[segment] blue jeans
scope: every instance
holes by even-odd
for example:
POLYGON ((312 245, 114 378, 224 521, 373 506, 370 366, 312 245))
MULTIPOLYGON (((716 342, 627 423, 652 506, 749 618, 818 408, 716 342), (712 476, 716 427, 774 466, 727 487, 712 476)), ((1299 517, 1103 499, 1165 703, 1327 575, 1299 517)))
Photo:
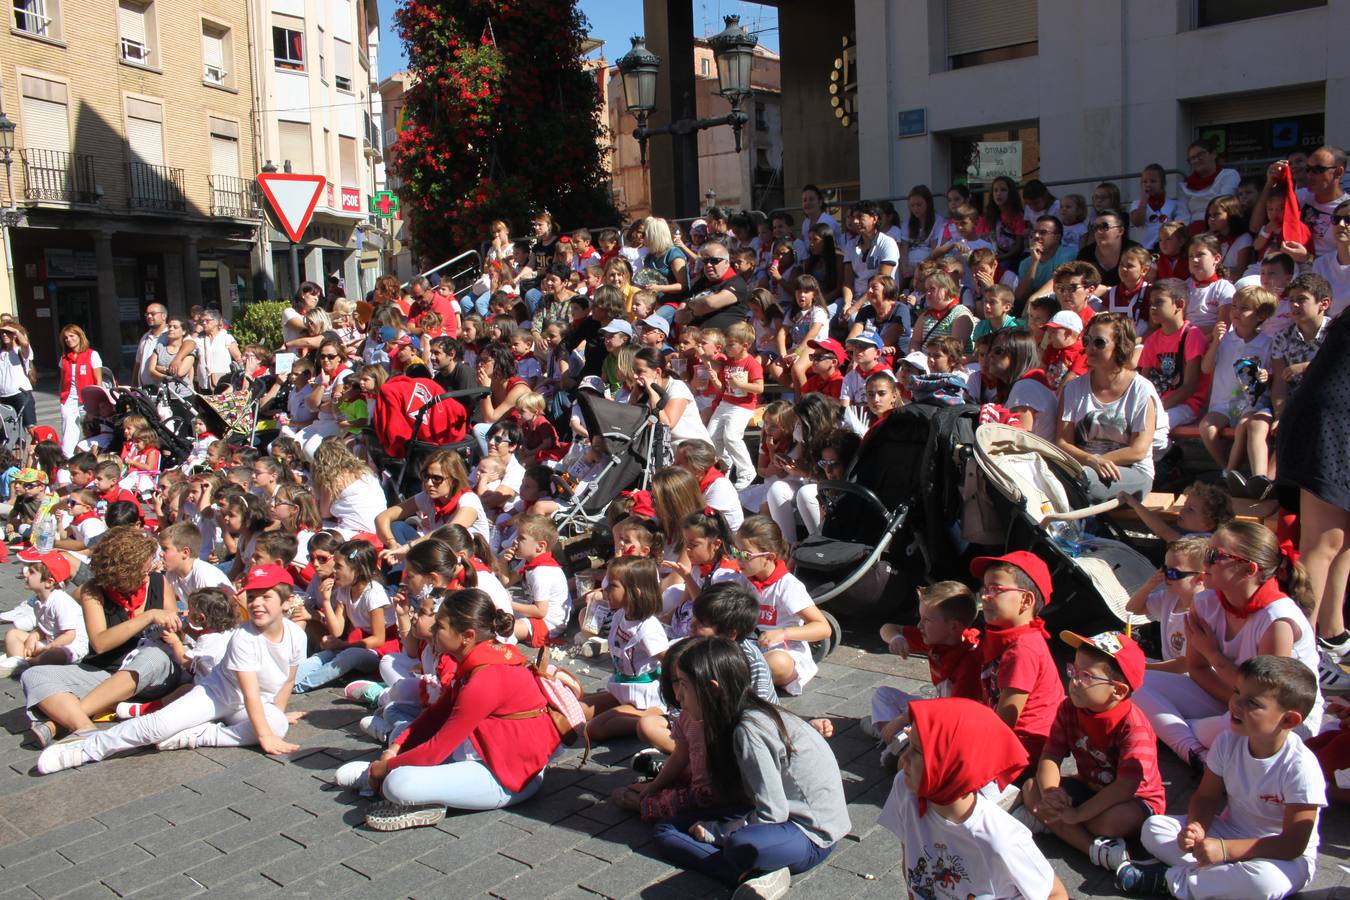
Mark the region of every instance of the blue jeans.
POLYGON ((379 656, 374 650, 364 647, 349 647, 340 651, 322 651, 306 659, 298 666, 294 687, 294 693, 302 693, 331 683, 350 671, 374 672, 378 670, 379 656))
POLYGON ((690 827, 701 821, 729 822, 733 817, 724 810, 708 812, 702 815, 689 814, 662 821, 655 826, 654 837, 659 850, 666 859, 679 866, 696 871, 733 886, 749 877, 783 868, 795 875, 810 870, 828 857, 834 846, 821 848, 808 838, 803 830, 792 822, 748 825, 726 836, 721 848, 699 841, 688 833, 690 827))
POLYGON ((392 770, 382 783, 381 792, 386 799, 401 804, 438 804, 454 809, 478 811, 496 809, 517 804, 533 796, 543 784, 544 774, 543 769, 517 792, 507 791, 483 763, 471 759, 437 766, 405 766, 392 770))
POLYGON ((489 453, 489 449, 487 441, 488 432, 495 423, 481 422, 473 425, 473 434, 478 444, 480 456, 486 457, 489 453))

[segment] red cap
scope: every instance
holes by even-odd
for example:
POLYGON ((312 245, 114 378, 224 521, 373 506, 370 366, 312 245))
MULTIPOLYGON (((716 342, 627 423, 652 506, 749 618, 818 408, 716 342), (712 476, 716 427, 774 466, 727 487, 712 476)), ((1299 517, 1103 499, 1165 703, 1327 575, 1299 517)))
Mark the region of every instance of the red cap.
POLYGON ((57 433, 51 426, 34 426, 29 430, 34 442, 50 441, 55 442, 60 442, 57 433))
POLYGON ((847 354, 845 348, 836 340, 832 338, 827 338, 823 340, 812 340, 807 343, 812 348, 828 352, 834 355, 838 364, 843 365, 847 358, 847 354))
POLYGON ((1091 647, 1111 657, 1116 661, 1132 691, 1138 690, 1144 682, 1146 667, 1145 657, 1138 645, 1132 638, 1116 631, 1103 632, 1088 638, 1066 630, 1060 633, 1061 640, 1073 647, 1091 647))
POLYGON ((60 584, 68 581, 72 574, 71 565, 65 556, 60 551, 52 551, 45 553, 38 553, 34 550, 25 550, 19 554, 19 558, 29 564, 45 566, 56 582, 60 584))
POLYGON ((977 578, 982 578, 985 572, 991 565, 1000 564, 1011 566, 1020 570, 1030 578, 1040 592, 1044 603, 1049 605, 1052 593, 1052 583, 1050 573, 1046 565, 1039 557, 1028 551, 1015 551, 998 557, 978 557, 971 562, 971 574, 977 578))
POLYGON ((242 588, 243 591, 264 590, 272 588, 280 584, 294 586, 294 580, 285 567, 275 564, 255 566, 247 572, 247 579, 242 588))

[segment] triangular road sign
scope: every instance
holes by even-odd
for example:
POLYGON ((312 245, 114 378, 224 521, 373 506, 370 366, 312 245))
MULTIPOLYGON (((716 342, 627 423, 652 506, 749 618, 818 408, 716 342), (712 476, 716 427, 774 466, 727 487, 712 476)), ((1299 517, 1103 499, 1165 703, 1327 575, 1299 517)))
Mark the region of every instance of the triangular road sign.
POLYGON ((299 243, 315 209, 320 195, 326 184, 326 178, 318 175, 282 173, 264 173, 257 176, 258 183, 285 231, 293 242, 299 243))

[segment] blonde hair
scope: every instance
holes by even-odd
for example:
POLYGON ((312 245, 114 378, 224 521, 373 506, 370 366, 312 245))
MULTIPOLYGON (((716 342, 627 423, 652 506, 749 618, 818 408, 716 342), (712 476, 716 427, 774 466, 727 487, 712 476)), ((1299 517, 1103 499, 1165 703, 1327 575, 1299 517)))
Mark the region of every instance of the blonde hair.
POLYGON ((673 246, 673 242, 669 225, 664 219, 656 217, 647 217, 642 223, 646 249, 650 254, 658 257, 665 253, 673 246))
POLYGON ((1239 289, 1234 295, 1231 302, 1235 305, 1240 299, 1252 303, 1256 314, 1264 320, 1274 314, 1278 305, 1278 299, 1276 295, 1259 285, 1248 285, 1239 289))
POLYGON ((546 401, 543 395, 532 391, 528 391, 518 397, 515 405, 517 409, 532 416, 541 414, 544 410, 546 405, 546 401))
POLYGON ((755 342, 755 334, 754 327, 747 322, 736 322, 727 327, 725 334, 726 340, 732 340, 747 346, 753 346, 755 342))
POLYGON ((946 618, 958 621, 965 625, 969 625, 973 622, 976 611, 976 599, 970 588, 960 581, 938 581, 930 586, 923 586, 916 588, 921 608, 935 610, 946 618))

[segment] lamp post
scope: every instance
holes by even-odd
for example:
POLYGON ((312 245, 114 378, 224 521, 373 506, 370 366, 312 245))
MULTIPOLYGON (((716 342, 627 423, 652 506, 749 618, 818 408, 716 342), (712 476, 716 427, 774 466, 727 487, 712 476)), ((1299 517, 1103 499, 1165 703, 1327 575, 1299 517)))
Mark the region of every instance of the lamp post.
POLYGON ((20 224, 24 214, 17 208, 12 181, 12 154, 15 143, 16 125, 4 113, 0 113, 0 159, 5 169, 8 203, 0 212, 0 229, 6 265, 7 286, 12 307, 17 307, 18 294, 14 274, 14 262, 10 234, 10 230, 20 224))
MULTIPOLYGON (((725 116, 701 119, 681 118, 663 126, 649 127, 647 121, 656 108, 656 86, 661 60, 645 46, 645 37, 633 36, 631 51, 616 62, 622 79, 626 109, 638 122, 633 136, 638 140, 642 165, 646 166, 646 145, 651 136, 662 135, 684 136, 722 125, 730 125, 734 132, 736 153, 741 151, 741 130, 749 120, 741 105, 751 94, 751 73, 757 39, 739 24, 739 15, 724 16, 725 29, 708 40, 716 61, 719 84, 718 93, 731 105, 731 112, 725 116)), ((697 198, 697 165, 684 166, 686 182, 681 196, 697 198)))

